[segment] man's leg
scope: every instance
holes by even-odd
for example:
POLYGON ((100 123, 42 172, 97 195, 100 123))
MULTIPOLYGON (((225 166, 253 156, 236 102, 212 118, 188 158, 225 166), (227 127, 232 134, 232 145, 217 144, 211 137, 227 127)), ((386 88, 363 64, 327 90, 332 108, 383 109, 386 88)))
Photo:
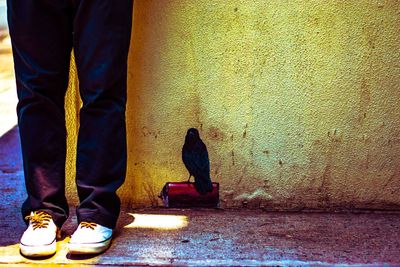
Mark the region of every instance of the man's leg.
POLYGON ((80 125, 78 138, 77 159, 77 173, 76 180, 80 203, 77 209, 78 222, 93 222, 109 228, 114 228, 120 211, 120 201, 116 193, 117 189, 123 184, 126 173, 126 140, 125 117, 127 66, 127 58, 130 40, 133 0, 116 1, 112 0, 81 0, 78 4, 74 22, 74 38, 73 42, 83 106, 80 112, 80 125))
POLYGON ((18 95, 19 101, 17 110, 26 186, 28 196, 22 207, 23 216, 29 215, 31 211, 41 210, 51 214, 56 225, 60 227, 68 217, 68 207, 65 195, 65 175, 66 131, 64 115, 64 97, 68 83, 69 63, 72 44, 72 13, 66 1, 24 0, 8 0, 8 19, 13 51, 18 95))

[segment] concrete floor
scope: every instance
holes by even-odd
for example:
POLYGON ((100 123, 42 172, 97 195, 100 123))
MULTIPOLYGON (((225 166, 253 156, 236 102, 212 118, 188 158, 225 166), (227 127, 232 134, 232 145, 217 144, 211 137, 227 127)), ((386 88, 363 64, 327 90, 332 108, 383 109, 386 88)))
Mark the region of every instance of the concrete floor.
POLYGON ((12 126, 16 124, 15 107, 16 101, 12 70, 11 54, 7 42, 0 46, 1 63, 6 59, 9 64, 0 64, 0 123, 5 130, 0 129, 0 266, 58 265, 63 264, 114 266, 126 265, 153 266, 187 265, 194 266, 235 266, 298 265, 328 266, 335 265, 387 265, 400 266, 400 212, 327 213, 275 213, 258 210, 204 210, 158 209, 136 210, 125 207, 122 211, 112 247, 104 254, 92 257, 73 257, 67 254, 66 243, 76 224, 76 218, 72 207, 70 218, 63 227, 64 239, 58 242, 58 251, 53 257, 36 260, 24 258, 19 254, 18 241, 25 227, 19 212, 25 194, 18 133, 18 129, 12 126))

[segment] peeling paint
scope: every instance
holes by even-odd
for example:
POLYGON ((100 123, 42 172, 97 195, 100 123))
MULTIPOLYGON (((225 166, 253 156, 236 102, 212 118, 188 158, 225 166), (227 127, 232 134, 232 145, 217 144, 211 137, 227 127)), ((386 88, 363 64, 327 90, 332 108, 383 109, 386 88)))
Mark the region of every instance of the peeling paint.
POLYGON ((259 188, 254 191, 255 192, 249 193, 243 193, 234 198, 234 201, 239 202, 242 206, 247 207, 262 207, 266 205, 272 198, 272 196, 263 189, 259 188))

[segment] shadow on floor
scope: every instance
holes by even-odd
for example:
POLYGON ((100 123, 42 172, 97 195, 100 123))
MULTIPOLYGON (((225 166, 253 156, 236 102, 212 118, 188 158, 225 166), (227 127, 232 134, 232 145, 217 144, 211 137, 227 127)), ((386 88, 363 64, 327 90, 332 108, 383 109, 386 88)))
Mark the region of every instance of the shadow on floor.
POLYGON ((22 166, 22 160, 20 151, 20 147, 18 131, 18 127, 16 126, 0 137, 0 190, 1 194, 0 209, 0 236, 0 246, 14 245, 18 242, 20 233, 24 230, 25 226, 19 211, 24 198, 24 186, 22 166))

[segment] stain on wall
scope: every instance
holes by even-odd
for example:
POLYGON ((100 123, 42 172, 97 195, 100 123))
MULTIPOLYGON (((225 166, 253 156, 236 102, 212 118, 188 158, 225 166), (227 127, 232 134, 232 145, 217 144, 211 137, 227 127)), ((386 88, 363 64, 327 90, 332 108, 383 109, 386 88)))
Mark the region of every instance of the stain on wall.
MULTIPOLYGON (((128 136, 128 169, 126 182, 119 192, 125 204, 136 206, 159 206, 158 194, 165 182, 187 180, 188 174, 181 160, 181 148, 188 127, 197 127, 210 153, 212 179, 221 185, 222 207, 263 207, 269 209, 298 209, 359 208, 400 209, 400 3, 396 1, 375 2, 369 1, 250 1, 179 1, 135 0, 134 23, 129 61, 127 118, 128 136)), ((73 168, 68 166, 69 193, 72 186, 73 168)), ((70 116, 68 121, 70 133, 74 131, 74 120, 77 116, 70 116)), ((69 101, 76 100, 77 94, 72 92, 69 101)), ((69 107, 71 115, 78 108, 69 107)))

